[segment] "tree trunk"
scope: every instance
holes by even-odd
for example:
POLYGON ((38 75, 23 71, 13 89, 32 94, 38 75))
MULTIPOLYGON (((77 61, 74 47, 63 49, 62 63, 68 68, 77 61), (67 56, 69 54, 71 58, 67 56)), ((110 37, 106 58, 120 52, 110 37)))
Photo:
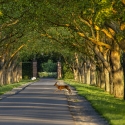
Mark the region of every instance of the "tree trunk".
POLYGON ((78 69, 76 68, 74 69, 73 70, 74 76, 74 80, 77 81, 78 81, 78 69))
POLYGON ((96 85, 96 65, 92 63, 91 62, 90 75, 90 84, 92 85, 96 85))
POLYGON ((0 85, 3 85, 4 83, 4 73, 3 75, 4 71, 4 57, 2 58, 0 58, 0 85))
POLYGON ((99 70, 95 71, 97 72, 96 75, 96 86, 100 87, 101 82, 100 81, 100 71, 99 70))
POLYGON ((120 50, 117 44, 115 43, 114 42, 115 46, 114 44, 114 50, 111 51, 111 59, 113 74, 112 73, 113 81, 113 87, 114 91, 113 92, 115 97, 118 97, 123 98, 124 96, 124 88, 123 73, 123 69, 121 64, 120 51, 120 50))
POLYGON ((0 85, 3 85, 4 84, 3 79, 3 69, 1 69, 0 72, 0 85))
POLYGON ((105 91, 110 92, 110 87, 109 74, 108 70, 105 68, 104 67, 105 80, 105 91))
POLYGON ((86 83, 89 84, 90 84, 90 66, 91 68, 90 61, 88 59, 86 62, 86 83))
POLYGON ((123 62, 122 66, 123 65, 124 77, 124 101, 125 99, 125 53, 124 51, 122 58, 123 62))
POLYGON ((5 84, 10 84, 11 82, 11 76, 12 78, 11 73, 11 67, 7 67, 5 70, 5 84))
MULTIPOLYGON (((109 72, 103 64, 104 68, 103 66, 104 69, 104 73, 105 83, 105 91, 110 93, 110 85, 109 72)), ((103 53, 104 57, 107 62, 109 62, 109 54, 107 51, 103 53)), ((111 63, 109 63, 109 64, 110 64, 111 63)), ((111 68, 110 67, 110 69, 111 69, 111 68)))
POLYGON ((100 65, 100 88, 106 89, 105 88, 105 80, 104 67, 102 63, 100 65))
MULTIPOLYGON (((113 94, 113 85, 114 87, 113 82, 112 70, 111 63, 110 65, 109 61, 108 62, 106 58, 105 60, 105 54, 104 56, 102 55, 97 47, 98 46, 95 46, 94 51, 95 53, 102 62, 106 69, 109 73, 109 78, 110 90, 110 94, 113 94)), ((107 82, 109 81, 107 81, 106 84, 109 84, 107 82)), ((110 58, 112 57, 108 57, 110 58)), ((112 59, 108 59, 110 60, 112 59)), ((99 84, 98 82, 97 84, 99 84)), ((98 72, 97 71, 97 73, 98 73, 98 72)), ((98 76, 97 75, 97 77, 98 77, 98 76)), ((108 88, 108 85, 107 86, 108 88)))
POLYGON ((83 64, 82 73, 81 75, 82 81, 80 82, 85 83, 85 66, 83 64))
POLYGON ((22 63, 21 61, 18 67, 18 81, 22 80, 22 63))
POLYGON ((81 82, 82 80, 81 75, 82 77, 80 65, 78 68, 78 82, 81 82))

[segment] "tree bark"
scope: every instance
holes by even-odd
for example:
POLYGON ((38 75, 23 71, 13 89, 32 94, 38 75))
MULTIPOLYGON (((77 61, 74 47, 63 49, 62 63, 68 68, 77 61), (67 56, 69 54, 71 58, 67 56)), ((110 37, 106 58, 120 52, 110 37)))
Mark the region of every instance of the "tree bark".
POLYGON ((123 62, 122 61, 124 75, 124 101, 125 99, 125 51, 122 55, 122 60, 123 62))
POLYGON ((91 63, 90 74, 90 84, 92 85, 96 85, 96 65, 93 63, 91 63))
POLYGON ((112 70, 113 75, 112 73, 113 81, 113 89, 114 91, 113 92, 115 97, 118 97, 123 98, 124 96, 124 80, 122 79, 124 79, 123 75, 124 77, 123 73, 123 69, 121 63, 121 59, 120 54, 121 56, 119 46, 115 43, 114 42, 114 47, 115 49, 111 51, 111 58, 112 68, 113 72, 112 70))
POLYGON ((91 68, 90 62, 91 61, 87 60, 86 65, 86 81, 87 79, 86 83, 89 84, 90 84, 90 66, 91 68))
POLYGON ((74 80, 77 81, 78 81, 78 69, 76 68, 74 69, 73 70, 74 76, 74 80))

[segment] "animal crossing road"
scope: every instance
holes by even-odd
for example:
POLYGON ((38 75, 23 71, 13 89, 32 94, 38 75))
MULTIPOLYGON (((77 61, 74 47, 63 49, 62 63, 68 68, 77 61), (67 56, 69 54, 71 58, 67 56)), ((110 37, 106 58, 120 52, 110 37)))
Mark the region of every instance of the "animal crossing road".
POLYGON ((69 109, 66 96, 65 96, 64 92, 60 92, 54 93, 55 89, 56 89, 55 86, 53 86, 56 81, 57 80, 51 79, 42 79, 39 81, 31 84, 21 91, 19 93, 11 95, 1 100, 0 101, 0 125, 75 125, 75 123, 69 110, 69 109))

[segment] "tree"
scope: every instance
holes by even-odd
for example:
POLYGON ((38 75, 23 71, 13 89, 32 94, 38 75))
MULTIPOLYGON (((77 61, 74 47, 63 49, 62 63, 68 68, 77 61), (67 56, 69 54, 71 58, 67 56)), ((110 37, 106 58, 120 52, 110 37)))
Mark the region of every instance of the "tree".
MULTIPOLYGON (((41 1, 37 0, 19 0, 17 1, 1 1, 0 16, 1 20, 0 25, 1 32, 0 47, 1 48, 0 55, 1 60, 0 63, 1 67, 3 67, 9 68, 11 63, 10 61, 14 62, 14 59, 19 60, 19 54, 22 58, 26 58, 30 56, 34 56, 39 53, 48 52, 52 51, 55 52, 60 52, 69 66, 72 67, 72 71, 76 71, 73 69, 77 69, 77 74, 79 78, 85 73, 80 69, 87 69, 87 65, 88 67, 88 76, 91 69, 86 63, 91 64, 90 66, 97 67, 98 77, 99 86, 104 88, 108 91, 113 94, 117 97, 124 97, 124 91, 123 72, 121 62, 121 55, 125 49, 124 44, 124 39, 125 25, 124 23, 125 19, 124 14, 125 8, 124 10, 125 3, 123 0, 121 1, 107 0, 103 1, 97 0, 93 1, 83 0, 79 1, 75 0, 66 1, 62 0, 58 1, 59 0, 45 0, 41 1), (71 51, 71 56, 68 55, 68 51, 71 51), (105 77, 107 79, 102 79, 105 77)), ((5 70, 0 70, 1 74, 5 70)))

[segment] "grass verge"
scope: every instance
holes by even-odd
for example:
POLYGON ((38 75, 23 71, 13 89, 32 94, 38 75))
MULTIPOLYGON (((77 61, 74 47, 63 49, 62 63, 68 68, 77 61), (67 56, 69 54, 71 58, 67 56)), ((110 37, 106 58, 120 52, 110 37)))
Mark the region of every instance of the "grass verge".
POLYGON ((29 82, 32 82, 32 80, 21 80, 20 82, 11 84, 4 85, 0 86, 0 95, 1 95, 7 92, 12 90, 12 89, 20 86, 29 82))
POLYGON ((86 84, 79 83, 72 80, 65 80, 66 83, 69 84, 75 88, 80 96, 84 96, 92 105, 94 109, 96 109, 97 112, 104 117, 105 117, 106 120, 110 122, 108 123, 111 125, 125 125, 125 101, 117 98, 114 98, 113 95, 108 94, 108 93, 101 89, 97 87, 88 85, 86 84))

